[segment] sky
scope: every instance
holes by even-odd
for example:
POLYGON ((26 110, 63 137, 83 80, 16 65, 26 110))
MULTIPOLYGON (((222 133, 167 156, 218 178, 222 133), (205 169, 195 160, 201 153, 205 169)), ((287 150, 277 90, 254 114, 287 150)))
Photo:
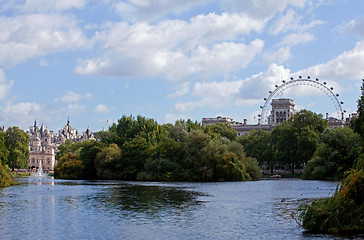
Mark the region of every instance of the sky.
POLYGON ((124 115, 140 115, 154 119, 159 123, 173 123, 179 119, 190 119, 200 121, 205 117, 225 116, 241 122, 246 118, 249 123, 254 123, 270 91, 284 80, 300 76, 318 78, 333 87, 348 114, 356 111, 364 70, 364 1, 359 0, 143 0, 97 0, 0 0, 0 126, 18 126, 26 131, 36 121, 55 131, 64 127, 68 118, 75 129, 97 131, 106 129, 124 115))

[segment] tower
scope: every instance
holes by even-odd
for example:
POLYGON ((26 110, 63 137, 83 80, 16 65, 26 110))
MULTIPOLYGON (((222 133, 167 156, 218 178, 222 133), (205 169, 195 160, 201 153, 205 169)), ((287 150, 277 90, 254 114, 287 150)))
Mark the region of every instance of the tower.
POLYGON ((294 113, 294 107, 295 105, 292 99, 272 99, 271 105, 272 109, 270 117, 270 124, 275 125, 280 123, 284 121, 286 121, 292 117, 294 113))

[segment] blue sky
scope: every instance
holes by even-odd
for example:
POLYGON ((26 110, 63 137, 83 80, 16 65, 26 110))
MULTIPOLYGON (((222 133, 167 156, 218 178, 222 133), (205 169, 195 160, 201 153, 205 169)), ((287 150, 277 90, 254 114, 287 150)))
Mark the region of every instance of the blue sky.
POLYGON ((84 131, 88 126, 94 131, 105 129, 123 115, 141 115, 155 119, 160 123, 174 122, 178 119, 190 119, 200 121, 204 117, 227 116, 241 122, 245 117, 252 124, 271 89, 282 80, 300 76, 317 78, 330 84, 340 96, 339 100, 344 102, 343 108, 349 113, 355 112, 360 94, 361 79, 364 75, 364 1, 358 0, 228 0, 224 1, 212 0, 101 0, 97 1, 85 0, 0 0, 0 125, 7 127, 15 125, 27 130, 33 123, 34 119, 55 131, 63 127, 69 115, 73 127, 84 131))

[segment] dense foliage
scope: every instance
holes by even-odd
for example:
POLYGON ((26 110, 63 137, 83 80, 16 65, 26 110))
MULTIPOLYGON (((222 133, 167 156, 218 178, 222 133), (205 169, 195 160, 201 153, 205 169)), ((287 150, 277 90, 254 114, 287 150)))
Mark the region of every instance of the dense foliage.
POLYGON ((358 105, 357 114, 358 114, 357 118, 353 118, 351 121, 350 125, 353 130, 361 136, 364 141, 364 79, 362 79, 361 94, 361 96, 358 100, 358 105))
POLYGON ((247 155, 256 158, 259 162, 261 167, 268 168, 273 172, 274 169, 279 169, 290 170, 293 174, 295 169, 302 169, 317 149, 320 134, 328 127, 327 121, 323 119, 321 115, 316 114, 306 110, 303 110, 295 114, 293 118, 276 126, 271 132, 265 132, 262 130, 256 131, 252 131, 250 135, 242 136, 238 141, 243 145, 247 155))
POLYGON ((342 178, 340 187, 332 197, 315 200, 311 204, 302 206, 300 216, 302 221, 302 225, 306 230, 314 232, 319 232, 332 234, 353 233, 357 232, 364 233, 364 156, 363 152, 364 122, 364 80, 363 78, 362 95, 358 102, 358 118, 352 120, 351 125, 355 133, 350 128, 336 129, 328 129, 321 135, 320 144, 312 159, 310 160, 305 168, 305 176, 311 178, 327 179, 330 178, 338 179, 342 178))
POLYGON ((5 145, 8 151, 8 155, 6 163, 11 169, 20 168, 28 168, 29 152, 29 135, 25 132, 17 127, 10 127, 6 130, 5 135, 5 145))
POLYGON ((364 169, 359 170, 353 170, 349 171, 347 177, 342 180, 340 190, 337 190, 332 197, 320 199, 313 201, 312 204, 303 206, 300 210, 301 211, 302 227, 309 231, 314 232, 331 233, 329 234, 364 232, 364 169))
POLYGON ((28 134, 17 127, 9 127, 5 132, 0 127, 0 187, 8 186, 14 183, 11 177, 10 172, 10 168, 27 168, 29 155, 29 147, 28 149, 29 139, 28 134))
POLYGON ((342 179, 344 172, 353 167, 354 162, 356 162, 361 154, 363 145, 360 137, 358 134, 354 133, 352 129, 346 127, 342 128, 327 129, 320 135, 320 143, 312 158, 308 162, 304 169, 304 178, 308 179, 337 180, 342 179))
POLYGON ((236 181, 256 179, 260 177, 260 169, 256 160, 245 155, 242 145, 236 142, 236 132, 227 124, 220 124, 204 127, 196 122, 179 120, 174 124, 160 125, 152 119, 147 119, 141 116, 134 117, 130 116, 123 116, 117 123, 111 126, 109 130, 98 134, 101 138, 101 142, 88 142, 76 143, 66 142, 60 146, 57 156, 59 162, 55 169, 55 177, 77 179, 110 179, 133 180, 182 181, 236 181))
POLYGON ((6 187, 12 185, 14 183, 12 179, 10 174, 10 170, 8 166, 4 165, 1 162, 0 165, 0 187, 6 187))

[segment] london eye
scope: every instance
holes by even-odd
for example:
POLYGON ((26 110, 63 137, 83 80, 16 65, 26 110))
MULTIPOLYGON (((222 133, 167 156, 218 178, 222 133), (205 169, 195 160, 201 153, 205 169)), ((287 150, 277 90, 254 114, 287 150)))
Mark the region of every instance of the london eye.
POLYGON ((334 92, 334 88, 329 86, 327 82, 319 80, 318 78, 312 79, 308 76, 307 78, 302 78, 300 75, 298 79, 290 78, 290 80, 283 80, 281 85, 276 85, 274 90, 269 91, 269 97, 264 98, 265 104, 259 107, 262 109, 260 116, 262 124, 270 124, 269 119, 271 111, 271 103, 273 99, 293 99, 295 106, 295 111, 299 111, 303 109, 309 110, 318 114, 322 114, 322 116, 327 116, 341 120, 342 120, 343 115, 346 111, 342 109, 343 102, 338 101, 339 94, 334 92))

